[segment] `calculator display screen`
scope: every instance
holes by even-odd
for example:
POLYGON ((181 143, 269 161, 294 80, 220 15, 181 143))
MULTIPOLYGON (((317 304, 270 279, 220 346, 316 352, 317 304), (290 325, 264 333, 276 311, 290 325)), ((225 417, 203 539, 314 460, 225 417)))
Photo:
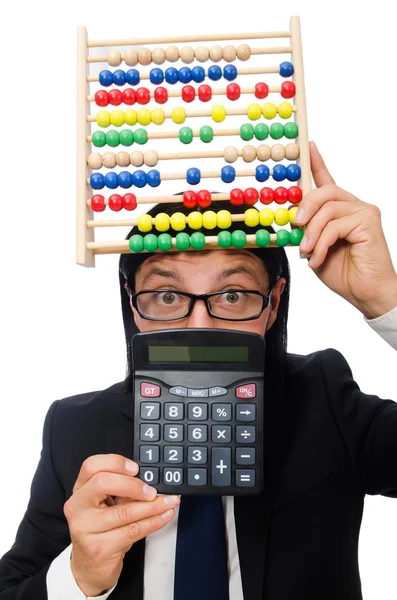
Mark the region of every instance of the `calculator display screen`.
POLYGON ((148 353, 149 363, 230 363, 249 364, 249 348, 242 346, 231 347, 229 346, 183 346, 177 345, 173 346, 167 345, 148 345, 148 353))

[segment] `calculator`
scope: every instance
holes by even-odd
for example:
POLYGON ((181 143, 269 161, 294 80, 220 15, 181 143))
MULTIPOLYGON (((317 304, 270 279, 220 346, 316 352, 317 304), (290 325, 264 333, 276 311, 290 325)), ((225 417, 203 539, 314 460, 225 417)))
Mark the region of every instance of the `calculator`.
POLYGON ((231 330, 191 328, 154 331, 136 334, 132 340, 132 351, 134 386, 134 443, 133 458, 140 465, 139 477, 161 493, 172 494, 219 495, 247 495, 260 493, 263 488, 263 422, 265 343, 264 338, 257 334, 231 330))

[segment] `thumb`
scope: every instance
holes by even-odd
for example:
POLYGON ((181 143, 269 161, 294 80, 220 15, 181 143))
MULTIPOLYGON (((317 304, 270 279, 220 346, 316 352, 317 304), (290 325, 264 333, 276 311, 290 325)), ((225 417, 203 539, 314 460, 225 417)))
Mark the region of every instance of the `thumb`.
POLYGON ((317 148, 315 142, 311 141, 309 145, 310 147, 310 152, 311 168, 313 176, 314 181, 317 188, 327 185, 331 184, 335 184, 335 181, 329 172, 320 153, 317 148))

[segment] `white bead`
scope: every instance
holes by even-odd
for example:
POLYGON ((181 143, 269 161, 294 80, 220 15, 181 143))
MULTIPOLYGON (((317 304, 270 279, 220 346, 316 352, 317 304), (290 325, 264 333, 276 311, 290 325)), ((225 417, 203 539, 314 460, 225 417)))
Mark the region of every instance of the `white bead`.
POLYGON ((140 64, 145 66, 150 64, 152 59, 152 54, 149 48, 141 48, 138 53, 139 62, 140 64))
POLYGON ((213 62, 219 62, 223 57, 223 51, 220 45, 215 45, 210 48, 209 52, 210 58, 213 62))
POLYGON ((235 61, 236 57, 236 48, 232 45, 226 45, 223 49, 223 59, 227 62, 231 62, 235 61))
POLYGON ((157 47, 159 48, 155 48, 152 52, 152 62, 158 65, 163 64, 165 61, 165 55, 166 57, 165 51, 163 48, 157 47))
POLYGON ((261 162, 266 161, 270 159, 270 154, 271 154, 269 146, 265 144, 261 144, 261 145, 257 147, 257 156, 258 160, 263 161, 261 162))
POLYGON ((238 156, 238 152, 237 148, 232 146, 229 146, 224 148, 224 158, 226 162, 231 163, 235 162, 237 160, 238 156))
POLYGON ((158 164, 158 156, 157 152, 153 150, 150 150, 144 153, 144 161, 146 166, 153 167, 158 164))
POLYGON ((129 66, 136 66, 138 63, 138 54, 136 50, 131 48, 124 52, 124 59, 125 63, 129 66))
POLYGON ((296 160, 299 158, 300 154, 300 149, 298 144, 294 143, 289 143, 285 148, 286 154, 286 158, 289 160, 296 160))
POLYGON ((166 50, 166 60, 170 62, 176 62, 179 58, 179 51, 178 47, 174 46, 168 46, 166 50))
POLYGON ((200 46, 195 50, 195 54, 197 61, 201 62, 205 62, 208 61, 209 57, 209 51, 208 47, 204 46, 200 46))
POLYGON ((102 165, 107 168, 114 168, 116 165, 116 157, 114 153, 112 152, 107 152, 103 154, 102 159, 102 165))
POLYGON ((142 166, 144 163, 144 157, 143 152, 136 150, 137 151, 133 151, 130 155, 130 159, 131 165, 138 167, 142 166))
POLYGON ((237 56, 239 60, 245 61, 249 59, 251 55, 251 49, 249 45, 245 44, 242 44, 237 47, 237 56))
POLYGON ((245 145, 242 150, 242 157, 245 163, 246 162, 252 162, 256 159, 257 155, 255 146, 251 145, 245 145))
POLYGON ((180 52, 179 52, 181 60, 185 63, 188 64, 194 61, 195 55, 193 48, 188 46, 184 46, 186 47, 181 48, 180 52))
POLYGON ((121 151, 117 153, 116 158, 117 165, 121 167, 125 167, 130 165, 130 158, 128 152, 122 151, 121 151))
POLYGON ((109 65, 115 67, 120 66, 120 65, 122 61, 121 53, 119 51, 115 50, 111 50, 107 55, 107 61, 109 65))
POLYGON ((100 153, 96 152, 90 154, 87 158, 87 163, 90 168, 94 170, 100 169, 102 166, 102 157, 100 153))

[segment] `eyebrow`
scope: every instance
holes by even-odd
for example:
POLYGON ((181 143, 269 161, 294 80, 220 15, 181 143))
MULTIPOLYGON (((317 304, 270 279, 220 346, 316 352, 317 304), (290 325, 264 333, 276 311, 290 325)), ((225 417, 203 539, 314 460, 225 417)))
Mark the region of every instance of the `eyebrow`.
POLYGON ((171 279, 180 283, 184 281, 182 277, 176 272, 171 270, 163 269, 158 267, 154 267, 143 277, 142 285, 145 285, 149 279, 151 279, 154 275, 158 275, 165 278, 171 279))
MULTIPOLYGON (((215 278, 217 282, 237 274, 245 274, 251 277, 259 286, 263 284, 263 281, 261 282, 255 270, 252 269, 242 264, 241 266, 229 268, 219 273, 215 278)), ((179 283, 183 283, 184 281, 180 274, 172 270, 164 269, 158 267, 154 267, 143 277, 142 285, 145 285, 149 279, 156 275, 176 281, 179 283)))

